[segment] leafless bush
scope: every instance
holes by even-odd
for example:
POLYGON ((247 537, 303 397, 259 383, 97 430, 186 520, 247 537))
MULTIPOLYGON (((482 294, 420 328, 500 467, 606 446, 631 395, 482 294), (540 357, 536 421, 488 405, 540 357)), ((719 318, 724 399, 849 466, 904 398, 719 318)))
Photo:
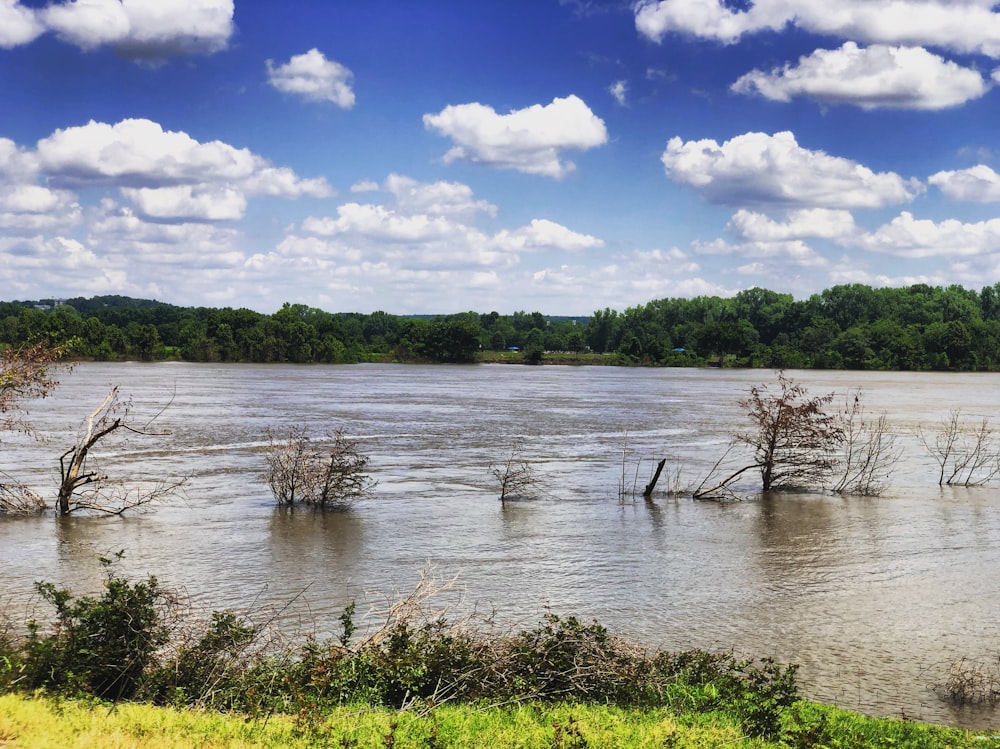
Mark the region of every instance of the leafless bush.
POLYGON ((25 515, 37 513, 46 509, 46 503, 40 496, 21 483, 4 472, 0 472, 0 515, 4 514, 25 515))
POLYGON ((834 492, 864 496, 881 496, 888 487, 891 475, 901 455, 896 447, 896 435, 891 432, 887 416, 883 413, 873 421, 866 417, 860 388, 846 395, 844 409, 841 415, 841 426, 843 437, 841 444, 840 467, 843 473, 833 487, 834 492))
POLYGON ((995 433, 985 416, 978 423, 970 425, 963 422, 960 409, 953 409, 940 428, 932 437, 924 433, 922 429, 917 432, 918 439, 939 466, 939 485, 979 486, 986 484, 1000 474, 1000 452, 996 444, 995 433))
POLYGON ((536 479, 534 468, 525 458, 523 452, 523 440, 514 440, 507 452, 506 457, 499 461, 490 464, 489 471, 499 485, 501 502, 505 502, 509 498, 524 495, 536 479))
POLYGON ((961 658, 952 663, 946 676, 942 682, 934 685, 934 689, 939 696, 959 705, 982 704, 995 704, 1000 702, 1000 657, 985 661, 978 661, 965 658, 961 658))
POLYGON ((370 458, 359 451, 357 443, 339 430, 332 431, 322 442, 313 443, 301 427, 292 427, 284 437, 269 429, 265 434, 269 442, 265 458, 269 467, 263 477, 277 502, 283 505, 306 504, 318 507, 345 508, 358 499, 372 493, 376 483, 366 471, 370 458))

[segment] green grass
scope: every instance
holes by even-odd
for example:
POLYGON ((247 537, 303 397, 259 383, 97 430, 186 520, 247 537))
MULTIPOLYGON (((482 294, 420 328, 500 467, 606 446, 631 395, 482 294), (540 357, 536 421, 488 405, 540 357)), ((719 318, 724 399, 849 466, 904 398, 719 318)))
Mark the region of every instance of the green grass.
POLYGON ((0 748, 9 749, 172 749, 340 747, 403 749, 440 749, 456 747, 539 749, 575 749, 613 747, 670 747, 677 749, 709 747, 805 749, 883 747, 922 749, 977 747, 1000 747, 1000 734, 964 731, 896 720, 870 718, 838 709, 802 702, 786 714, 785 729, 779 742, 743 737, 737 724, 723 713, 676 715, 665 709, 633 710, 598 705, 534 704, 492 708, 447 704, 426 712, 344 707, 312 714, 256 716, 229 715, 197 710, 177 710, 132 703, 108 704, 9 694, 0 696, 0 748))

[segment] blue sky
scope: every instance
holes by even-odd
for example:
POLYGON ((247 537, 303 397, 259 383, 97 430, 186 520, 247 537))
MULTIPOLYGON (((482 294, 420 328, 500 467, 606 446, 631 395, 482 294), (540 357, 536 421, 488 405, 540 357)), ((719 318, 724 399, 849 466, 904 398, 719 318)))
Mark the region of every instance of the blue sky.
POLYGON ((662 297, 727 296, 757 285, 803 297, 838 283, 961 285, 976 289, 1000 280, 1000 16, 990 0, 497 0, 75 0, 0 0, 0 299, 21 299, 122 294, 187 305, 247 307, 269 313, 287 301, 335 311, 433 313, 538 310, 548 314, 586 314, 605 307, 622 309, 662 297))

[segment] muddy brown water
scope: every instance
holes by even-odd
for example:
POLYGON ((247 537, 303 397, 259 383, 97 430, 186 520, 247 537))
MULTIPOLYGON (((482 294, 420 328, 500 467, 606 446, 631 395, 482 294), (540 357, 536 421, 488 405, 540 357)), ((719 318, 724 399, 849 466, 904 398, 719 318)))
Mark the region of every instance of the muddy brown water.
POLYGON ((952 707, 932 691, 956 659, 994 659, 1000 654, 1000 497, 999 487, 939 488, 936 465, 914 435, 919 428, 931 435, 956 407, 967 421, 998 417, 1000 374, 792 372, 814 394, 862 387, 869 414, 888 413, 902 454, 888 493, 876 499, 822 494, 749 495, 739 503, 696 502, 689 497, 619 498, 618 485, 647 481, 653 458, 668 457, 668 472, 688 484, 701 480, 744 420, 738 402, 750 386, 773 378, 769 371, 485 366, 291 366, 84 363, 66 376, 52 398, 31 405, 31 417, 47 442, 36 444, 6 437, 0 448, 4 468, 52 496, 59 458, 80 421, 114 383, 132 400, 134 419, 142 424, 167 406, 149 427, 168 436, 134 437, 99 454, 102 466, 115 475, 189 477, 183 498, 125 518, 0 518, 0 605, 15 622, 44 613, 31 591, 34 580, 49 580, 91 593, 101 585, 96 556, 123 549, 128 574, 156 574, 163 582, 186 593, 196 609, 233 607, 276 618, 289 632, 334 633, 342 607, 356 599, 360 609, 413 587, 428 562, 439 579, 457 578, 449 603, 455 612, 495 610, 501 622, 534 624, 546 610, 597 619, 612 629, 655 647, 725 649, 798 663, 804 691, 813 698, 866 712, 976 728, 1000 727, 1000 710, 952 707), (344 513, 278 511, 261 479, 263 430, 300 423, 315 433, 338 426, 360 440, 379 483, 374 495, 344 513), (534 496, 501 505, 487 468, 518 437, 538 472, 534 496))

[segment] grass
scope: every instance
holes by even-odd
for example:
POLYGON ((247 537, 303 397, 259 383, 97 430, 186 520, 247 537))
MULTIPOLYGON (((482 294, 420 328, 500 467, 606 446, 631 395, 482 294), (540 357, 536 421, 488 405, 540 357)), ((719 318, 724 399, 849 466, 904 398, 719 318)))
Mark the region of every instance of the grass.
POLYGON ((342 707, 314 715, 250 717, 189 709, 178 710, 133 703, 109 704, 13 694, 0 695, 0 747, 7 749, 226 749, 322 747, 408 749, 436 749, 474 747, 533 749, 573 749, 616 747, 692 749, 714 747, 781 749, 892 747, 898 749, 950 749, 1000 747, 1000 734, 964 731, 898 720, 869 718, 847 711, 800 701, 788 714, 780 741, 743 737, 737 724, 723 713, 675 714, 665 709, 633 710, 600 705, 536 704, 487 708, 468 705, 446 705, 424 712, 342 707))

